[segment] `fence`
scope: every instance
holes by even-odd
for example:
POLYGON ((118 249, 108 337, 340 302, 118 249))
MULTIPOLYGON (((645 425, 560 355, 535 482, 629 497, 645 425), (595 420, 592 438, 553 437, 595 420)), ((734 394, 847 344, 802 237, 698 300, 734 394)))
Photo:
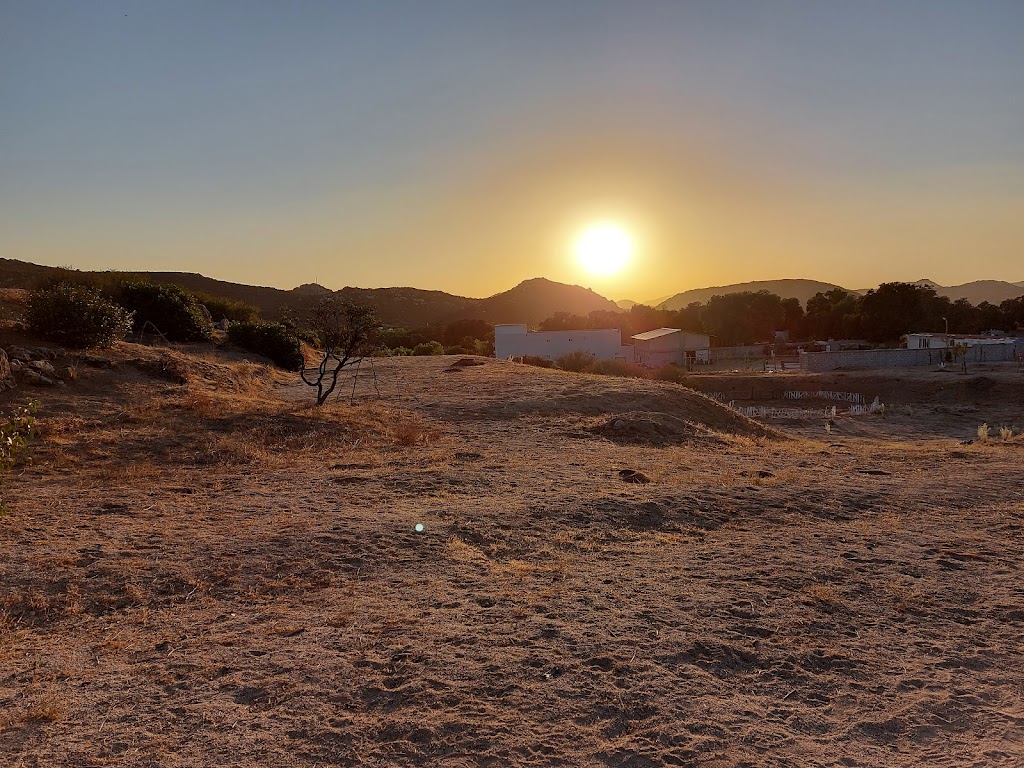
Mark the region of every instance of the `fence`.
MULTIPOLYGON (((833 418, 837 416, 838 410, 837 406, 810 409, 760 406, 736 406, 733 400, 728 406, 733 410, 743 415, 753 418, 769 419, 773 418, 794 419, 833 418)), ((869 404, 853 404, 849 407, 848 415, 855 416, 876 413, 884 413, 886 407, 880 401, 878 396, 869 404)), ((851 394, 849 393, 832 393, 836 394, 851 394)))
POLYGON ((865 400, 864 394, 849 392, 839 392, 820 390, 818 391, 787 391, 783 393, 783 399, 816 399, 831 400, 863 404, 865 400))
MULTIPOLYGON (((823 372, 844 368, 892 368, 937 365, 945 360, 948 349, 898 349, 848 350, 833 352, 800 353, 801 368, 806 371, 823 372)), ((1007 343, 1003 344, 987 344, 968 347, 965 356, 948 365, 960 365, 962 361, 970 364, 1019 361, 1024 353, 1024 344, 1007 343)))

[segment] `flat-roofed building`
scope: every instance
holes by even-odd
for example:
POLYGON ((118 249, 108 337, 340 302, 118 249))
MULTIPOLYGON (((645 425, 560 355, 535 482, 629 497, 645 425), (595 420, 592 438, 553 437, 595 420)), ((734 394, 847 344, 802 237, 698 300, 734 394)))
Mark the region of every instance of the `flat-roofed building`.
POLYGON ((621 333, 619 329, 589 329, 528 332, 526 324, 503 324, 495 326, 495 358, 500 359, 527 357, 538 357, 553 361, 561 355, 578 351, 590 354, 599 360, 618 360, 633 363, 633 346, 621 344, 621 333))

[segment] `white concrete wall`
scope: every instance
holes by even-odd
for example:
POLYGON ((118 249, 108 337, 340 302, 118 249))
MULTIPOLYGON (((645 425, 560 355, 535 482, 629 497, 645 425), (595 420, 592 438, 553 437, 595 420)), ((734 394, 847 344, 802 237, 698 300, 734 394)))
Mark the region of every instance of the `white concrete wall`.
POLYGON ((607 360, 617 359, 633 363, 633 346, 621 345, 621 335, 619 329, 596 329, 563 331, 527 332, 526 326, 500 325, 495 327, 495 358, 502 359, 513 357, 534 356, 553 360, 561 355, 576 351, 583 351, 594 355, 596 359, 607 360))
MULTIPOLYGON (((907 334, 907 349, 943 349, 947 347, 947 340, 945 336, 917 334, 907 334)), ((1014 339, 992 336, 994 337, 966 338, 950 337, 948 342, 952 345, 963 344, 968 347, 980 346, 999 345, 1014 343, 1014 339)))

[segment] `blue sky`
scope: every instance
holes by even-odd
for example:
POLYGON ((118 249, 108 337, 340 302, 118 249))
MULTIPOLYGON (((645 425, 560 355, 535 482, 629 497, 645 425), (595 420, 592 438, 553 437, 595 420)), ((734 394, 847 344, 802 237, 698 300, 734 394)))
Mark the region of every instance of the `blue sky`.
POLYGON ((286 287, 315 280, 331 287, 406 285, 486 296, 535 275, 585 285, 616 298, 648 299, 689 288, 753 279, 811 277, 856 287, 928 277, 947 284, 982 278, 1024 279, 1024 3, 985 1, 632 2, 436 0, 432 2, 0 2, 0 257, 96 268, 198 271, 222 279, 286 287), (638 237, 636 259, 625 273, 605 279, 582 273, 571 256, 570 240, 589 220, 619 220, 638 237))

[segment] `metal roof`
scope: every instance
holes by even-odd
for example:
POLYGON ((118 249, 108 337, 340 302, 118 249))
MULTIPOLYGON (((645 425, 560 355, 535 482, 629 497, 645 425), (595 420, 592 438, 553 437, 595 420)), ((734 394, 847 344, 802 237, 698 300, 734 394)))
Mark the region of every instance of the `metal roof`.
POLYGON ((666 328, 660 328, 632 336, 632 339, 644 341, 668 335, 682 332, 682 329, 666 328))

